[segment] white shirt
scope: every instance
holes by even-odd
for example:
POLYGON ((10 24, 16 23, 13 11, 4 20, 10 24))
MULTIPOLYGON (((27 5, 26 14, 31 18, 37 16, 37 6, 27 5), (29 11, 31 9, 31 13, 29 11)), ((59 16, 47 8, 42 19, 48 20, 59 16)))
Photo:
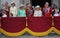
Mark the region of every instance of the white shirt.
POLYGON ((60 14, 54 14, 54 16, 60 16, 60 14))
POLYGON ((35 10, 34 13, 34 17, 41 17, 42 15, 42 11, 40 9, 39 11, 35 10))
POLYGON ((13 17, 16 17, 17 15, 17 8, 15 7, 10 7, 10 13, 14 14, 13 15, 13 17))

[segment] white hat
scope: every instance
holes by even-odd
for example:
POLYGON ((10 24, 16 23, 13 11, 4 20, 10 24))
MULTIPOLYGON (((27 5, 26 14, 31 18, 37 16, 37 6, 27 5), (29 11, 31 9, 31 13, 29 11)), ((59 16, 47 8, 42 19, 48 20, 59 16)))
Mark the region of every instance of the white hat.
POLYGON ((24 6, 24 4, 21 4, 20 7, 24 6))
POLYGON ((10 3, 12 4, 16 2, 14 2, 14 1, 10 3))
POLYGON ((38 5, 34 8, 40 8, 40 6, 38 5))

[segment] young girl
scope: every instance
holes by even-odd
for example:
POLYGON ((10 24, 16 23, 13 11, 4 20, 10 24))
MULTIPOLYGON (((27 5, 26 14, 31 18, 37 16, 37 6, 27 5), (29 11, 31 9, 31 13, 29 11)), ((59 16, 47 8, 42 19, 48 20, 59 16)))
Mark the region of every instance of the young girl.
POLYGON ((34 13, 34 17, 41 17, 42 16, 42 12, 40 6, 38 4, 35 8, 34 13))
POLYGON ((60 16, 59 11, 60 10, 56 7, 54 11, 54 14, 52 15, 56 16, 60 16))

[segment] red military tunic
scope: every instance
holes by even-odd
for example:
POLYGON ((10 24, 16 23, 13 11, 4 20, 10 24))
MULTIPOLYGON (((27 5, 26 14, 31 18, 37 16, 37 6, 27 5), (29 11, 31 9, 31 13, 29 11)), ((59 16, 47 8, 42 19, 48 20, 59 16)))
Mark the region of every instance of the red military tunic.
POLYGON ((45 17, 50 17, 52 13, 52 8, 50 7, 46 8, 43 8, 43 13, 45 17))

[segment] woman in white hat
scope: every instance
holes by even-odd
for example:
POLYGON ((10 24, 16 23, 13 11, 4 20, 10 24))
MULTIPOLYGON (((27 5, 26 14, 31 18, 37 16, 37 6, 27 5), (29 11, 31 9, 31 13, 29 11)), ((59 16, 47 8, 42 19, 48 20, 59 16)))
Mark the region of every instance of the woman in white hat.
POLYGON ((19 9, 18 12, 18 17, 26 17, 26 12, 24 8, 24 6, 25 5, 21 4, 19 9))
POLYGON ((34 13, 34 17, 41 17, 42 16, 42 12, 40 6, 38 4, 35 8, 34 13))
POLYGON ((17 8, 15 7, 15 3, 13 2, 11 3, 10 12, 10 16, 15 17, 17 16, 17 8))

